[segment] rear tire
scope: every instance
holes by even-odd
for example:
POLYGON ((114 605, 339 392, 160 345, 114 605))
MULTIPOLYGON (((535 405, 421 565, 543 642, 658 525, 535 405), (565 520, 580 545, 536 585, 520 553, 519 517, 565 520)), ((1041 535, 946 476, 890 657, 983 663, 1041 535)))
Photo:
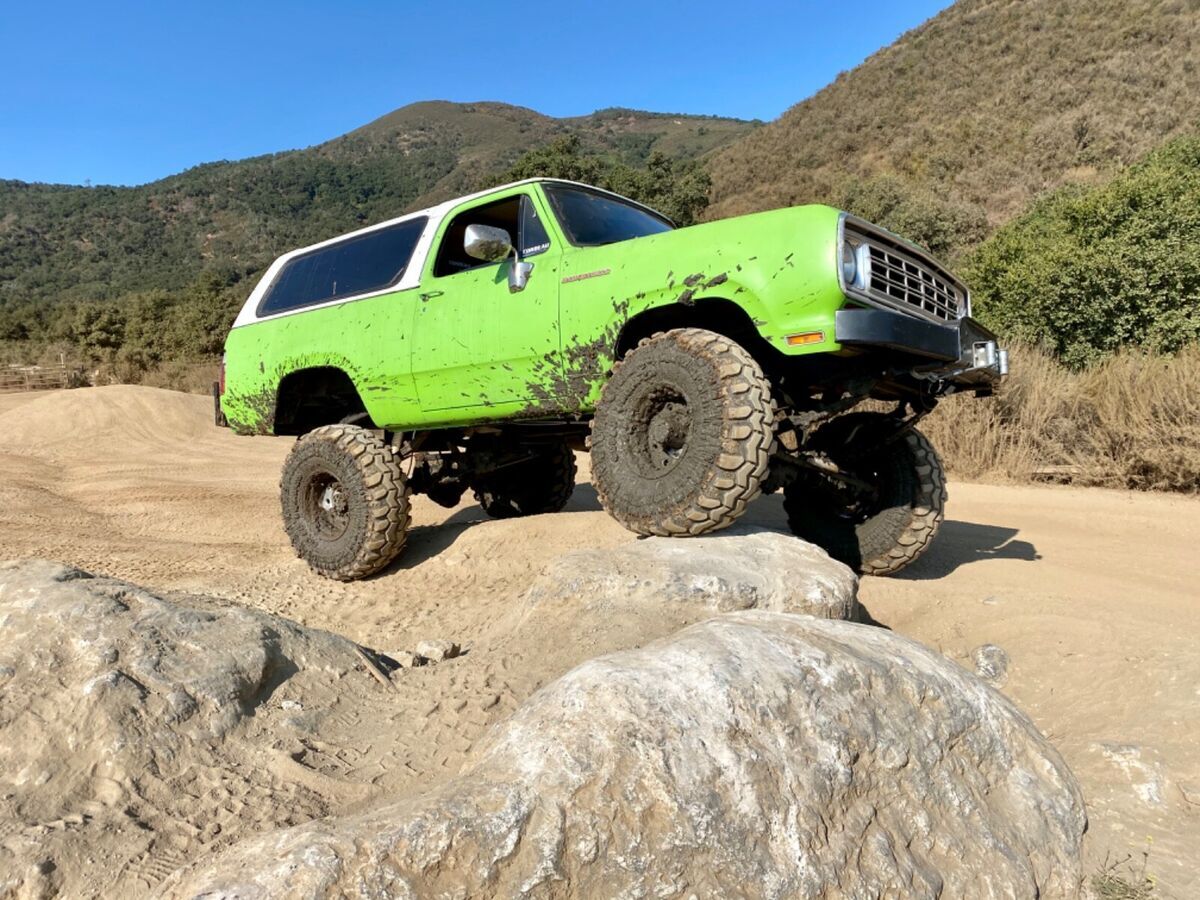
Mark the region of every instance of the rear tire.
POLYGON ((758 363, 740 345, 714 332, 684 327, 645 339, 614 367, 613 375, 604 387, 592 425, 591 448, 593 483, 603 507, 623 526, 642 535, 678 536, 699 535, 730 526, 760 492, 774 442, 774 412, 768 383, 758 363))
POLYGON ((318 574, 340 581, 360 579, 376 573, 396 558, 405 544, 410 517, 409 488, 391 448, 372 432, 354 425, 330 425, 316 429, 297 440, 285 462, 281 480, 281 499, 284 524, 296 553, 318 574))
POLYGON ((474 497, 491 518, 504 519, 539 514, 558 512, 565 506, 574 490, 577 467, 573 452, 562 442, 543 448, 539 448, 532 459, 500 470, 480 480, 474 487, 474 497))
POLYGON ((913 563, 929 548, 942 522, 947 494, 940 458, 926 437, 913 427, 889 441, 874 447, 871 435, 885 424, 883 414, 855 413, 837 418, 816 432, 812 445, 845 473, 875 486, 875 496, 867 498, 817 473, 808 472, 785 488, 784 507, 792 533, 825 549, 831 556, 863 574, 882 576, 895 574, 913 563))

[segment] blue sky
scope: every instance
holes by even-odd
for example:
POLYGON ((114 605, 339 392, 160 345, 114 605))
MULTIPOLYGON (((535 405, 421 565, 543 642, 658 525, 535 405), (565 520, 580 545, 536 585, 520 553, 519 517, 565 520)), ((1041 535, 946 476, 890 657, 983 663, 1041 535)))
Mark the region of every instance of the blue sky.
POLYGON ((426 99, 507 101, 557 116, 577 115, 610 106, 771 119, 949 4, 947 0, 860 0, 856 3, 699 0, 660 3, 619 0, 587 5, 526 0, 511 4, 465 0, 431 2, 271 2, 210 0, 203 3, 8 0, 1 5, 0 178, 73 183, 138 184, 205 162, 319 144, 410 102, 426 99))

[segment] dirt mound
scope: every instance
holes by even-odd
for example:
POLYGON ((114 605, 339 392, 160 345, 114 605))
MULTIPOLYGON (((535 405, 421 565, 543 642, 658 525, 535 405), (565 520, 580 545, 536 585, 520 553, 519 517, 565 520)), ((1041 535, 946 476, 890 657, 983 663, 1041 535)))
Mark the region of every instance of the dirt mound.
POLYGON ((175 897, 484 896, 586 897, 1073 896, 1077 891, 1085 819, 1082 794, 1060 756, 1011 703, 950 661, 904 638, 874 627, 757 610, 721 615, 642 649, 593 659, 541 691, 474 749, 462 775, 441 788, 344 821, 330 820, 253 840, 171 882, 164 895, 175 897))
POLYGON ((99 448, 116 447, 127 453, 139 446, 184 444, 213 437, 213 401, 204 397, 142 386, 115 385, 47 393, 0 414, 0 446, 41 449, 56 455, 92 454, 99 448))
POLYGON ((16 392, 0 392, 0 416, 8 412, 53 392, 41 391, 20 391, 16 392))

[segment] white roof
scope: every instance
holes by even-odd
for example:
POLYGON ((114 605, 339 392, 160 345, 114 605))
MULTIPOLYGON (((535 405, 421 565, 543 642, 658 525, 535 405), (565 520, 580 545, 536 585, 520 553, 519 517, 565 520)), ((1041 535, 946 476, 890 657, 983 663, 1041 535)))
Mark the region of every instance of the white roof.
POLYGON ((608 190, 570 180, 544 177, 534 177, 497 186, 452 199, 424 209, 415 211, 363 228, 337 235, 329 239, 287 252, 274 261, 250 295, 233 324, 234 328, 260 321, 336 305, 373 296, 409 289, 417 286, 434 236, 441 221, 448 212, 465 202, 481 198, 509 189, 536 183, 554 183, 582 187, 636 204, 662 216, 651 208, 608 190), (282 267, 293 258, 356 236, 373 232, 419 217, 428 217, 429 221, 399 282, 382 290, 338 299, 327 303, 310 305, 270 315, 258 316, 257 309, 263 295, 282 267))

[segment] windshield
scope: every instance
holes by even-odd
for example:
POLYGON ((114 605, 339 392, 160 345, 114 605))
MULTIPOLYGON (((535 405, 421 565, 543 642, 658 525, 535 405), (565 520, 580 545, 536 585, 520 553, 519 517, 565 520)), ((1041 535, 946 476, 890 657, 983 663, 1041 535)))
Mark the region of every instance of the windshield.
POLYGON ((674 229, 669 221, 643 208, 617 198, 578 188, 556 185, 545 185, 545 191, 568 238, 576 246, 597 246, 665 232, 674 229))

